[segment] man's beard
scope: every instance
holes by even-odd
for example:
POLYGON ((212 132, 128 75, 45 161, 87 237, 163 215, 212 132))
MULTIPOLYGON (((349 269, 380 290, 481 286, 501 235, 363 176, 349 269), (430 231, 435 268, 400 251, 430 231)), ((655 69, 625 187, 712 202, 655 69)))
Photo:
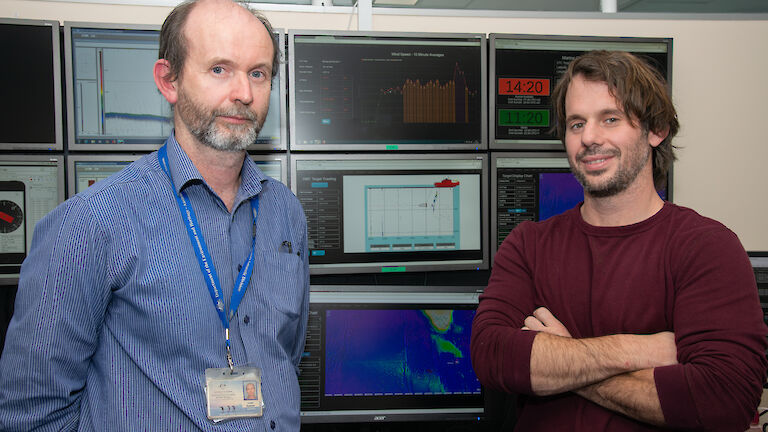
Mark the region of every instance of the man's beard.
POLYGON ((201 143, 217 150, 235 152, 244 150, 256 140, 263 124, 263 119, 259 119, 257 115, 246 106, 239 102, 229 109, 218 109, 206 112, 204 106, 180 89, 178 95, 178 100, 174 109, 178 110, 180 118, 192 135, 201 143), (247 121, 241 124, 230 124, 219 126, 215 123, 217 116, 232 116, 246 119, 247 121))
MULTIPOLYGON (((614 196, 624 191, 631 185, 648 162, 652 152, 651 148, 647 143, 646 135, 642 136, 634 149, 630 149, 626 156, 629 162, 628 166, 620 164, 613 176, 600 183, 590 182, 590 175, 576 168, 573 162, 569 161, 572 173, 583 187, 585 193, 593 197, 600 198, 614 196)), ((599 155, 611 156, 617 159, 621 158, 622 152, 617 149, 610 149, 602 150, 591 146, 590 148, 577 154, 575 158, 579 162, 583 157, 599 155)))

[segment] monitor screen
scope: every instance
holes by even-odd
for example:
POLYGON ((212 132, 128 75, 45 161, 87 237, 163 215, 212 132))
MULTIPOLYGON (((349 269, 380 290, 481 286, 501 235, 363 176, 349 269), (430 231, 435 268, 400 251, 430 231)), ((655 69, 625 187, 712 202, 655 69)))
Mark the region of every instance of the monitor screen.
POLYGON ((126 166, 143 156, 139 154, 118 154, 74 155, 70 154, 67 158, 67 169, 68 185, 67 196, 70 197, 79 193, 99 181, 105 179, 121 170, 126 166))
POLYGON ((5 67, 0 68, 0 94, 2 94, 2 106, 0 114, 0 145, 5 149, 30 150, 63 150, 62 97, 61 92, 59 26, 58 21, 46 21, 0 18, 0 49, 5 67))
MULTIPOLYGON (((67 196, 70 197, 84 190, 98 181, 105 179, 121 170, 129 164, 140 158, 142 154, 71 154, 67 157, 68 177, 67 186, 68 184, 67 196)), ((282 155, 249 155, 254 161, 263 173, 277 180, 287 184, 286 156, 282 155)))
POLYGON ((487 160, 485 155, 462 154, 358 155, 307 155, 291 154, 291 186, 303 207, 307 218, 309 234, 310 270, 312 274, 483 269, 487 269, 487 204, 486 200, 487 160))
MULTIPOLYGON (((158 57, 159 39, 159 26, 83 23, 66 23, 65 25, 65 62, 67 79, 69 148, 75 150, 137 151, 157 149, 171 133, 173 126, 171 107, 156 87, 153 76, 153 66, 158 57)), ((271 107, 259 137, 249 148, 266 150, 284 149, 282 117, 284 92, 278 75, 274 81, 270 102, 271 107)), ((279 40, 285 40, 281 31, 279 40)))
POLYGON ((250 157, 264 174, 277 180, 288 186, 287 156, 283 154, 276 155, 252 154, 250 157))
POLYGON ((567 157, 564 152, 540 153, 494 153, 491 161, 492 179, 492 200, 496 206, 493 214, 492 255, 509 233, 522 221, 540 221, 561 213, 575 206, 583 200, 583 188, 571 173, 567 157))
MULTIPOLYGON (((765 324, 768 325, 768 252, 752 252, 748 252, 750 261, 752 265, 757 285, 758 293, 761 305, 764 315, 765 324)), ((765 354, 768 355, 768 350, 765 354)))
POLYGON ((64 175, 63 156, 35 155, 5 155, 0 155, 0 282, 15 282, 18 278, 20 267, 30 248, 35 224, 64 200, 64 175))
MULTIPOLYGON (((583 188, 571 172, 565 152, 494 152, 491 161, 492 202, 496 205, 492 217, 492 235, 491 256, 495 255, 496 251, 508 234, 519 224, 524 221, 542 221, 571 209, 584 200, 583 188)), ((663 200, 667 200, 669 186, 657 192, 663 200)))
POLYGON ((312 292, 309 321, 304 355, 300 364, 301 412, 303 423, 367 421, 439 420, 479 420, 483 413, 481 386, 473 370, 470 359, 470 331, 477 304, 478 293, 351 293, 312 292))
POLYGON ((492 123, 490 149, 562 149, 560 141, 551 130, 556 121, 552 105, 551 93, 572 60, 584 52, 600 49, 629 51, 642 57, 657 69, 671 83, 671 70, 672 40, 657 38, 625 38, 491 34, 490 38, 491 108, 492 123))
POLYGON ((455 34, 336 32, 291 31, 289 35, 291 87, 291 150, 352 150, 487 149, 486 110, 486 65, 485 34, 455 34))

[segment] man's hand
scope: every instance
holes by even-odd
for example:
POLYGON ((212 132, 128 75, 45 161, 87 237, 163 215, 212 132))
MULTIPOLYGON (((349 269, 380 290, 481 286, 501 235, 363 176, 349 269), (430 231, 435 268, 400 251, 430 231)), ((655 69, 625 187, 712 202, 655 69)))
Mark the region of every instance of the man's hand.
POLYGON ((531 330, 549 333, 554 335, 571 338, 572 336, 566 327, 545 307, 540 307, 534 311, 532 315, 527 317, 524 322, 525 326, 521 329, 527 330, 531 330))

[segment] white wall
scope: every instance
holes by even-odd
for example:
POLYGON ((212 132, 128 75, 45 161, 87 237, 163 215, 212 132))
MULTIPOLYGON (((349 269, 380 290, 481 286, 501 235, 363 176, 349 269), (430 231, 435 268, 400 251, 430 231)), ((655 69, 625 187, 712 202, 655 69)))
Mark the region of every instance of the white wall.
MULTIPOLYGON (((373 14, 373 31, 392 31, 499 33, 673 37, 673 95, 683 127, 675 143, 683 148, 678 153, 679 161, 675 164, 673 198, 676 203, 694 208, 702 214, 719 220, 736 232, 747 250, 768 250, 768 192, 768 142, 762 129, 768 122, 768 79, 764 78, 768 65, 765 44, 768 40, 768 20, 694 20, 599 18, 511 18, 393 15, 373 14)), ((0 0, 0 16, 16 18, 132 23, 160 24, 170 10, 169 6, 142 6, 25 0, 0 0)), ((320 29, 343 30, 356 27, 357 17, 337 13, 266 11, 275 27, 290 29, 320 29)))

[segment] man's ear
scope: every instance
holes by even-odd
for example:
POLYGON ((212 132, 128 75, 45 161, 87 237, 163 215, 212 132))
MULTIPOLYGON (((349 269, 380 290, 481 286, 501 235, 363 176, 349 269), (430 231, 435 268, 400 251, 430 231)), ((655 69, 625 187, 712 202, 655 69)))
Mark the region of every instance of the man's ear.
POLYGON ((171 80, 171 70, 170 63, 164 59, 160 59, 155 62, 153 69, 153 74, 156 85, 161 93, 172 106, 177 102, 178 96, 178 91, 176 87, 177 80, 171 80))
POLYGON ((655 132, 651 130, 648 131, 648 137, 649 143, 651 147, 655 148, 660 145, 663 140, 668 136, 669 130, 668 128, 665 129, 658 132, 655 132))

